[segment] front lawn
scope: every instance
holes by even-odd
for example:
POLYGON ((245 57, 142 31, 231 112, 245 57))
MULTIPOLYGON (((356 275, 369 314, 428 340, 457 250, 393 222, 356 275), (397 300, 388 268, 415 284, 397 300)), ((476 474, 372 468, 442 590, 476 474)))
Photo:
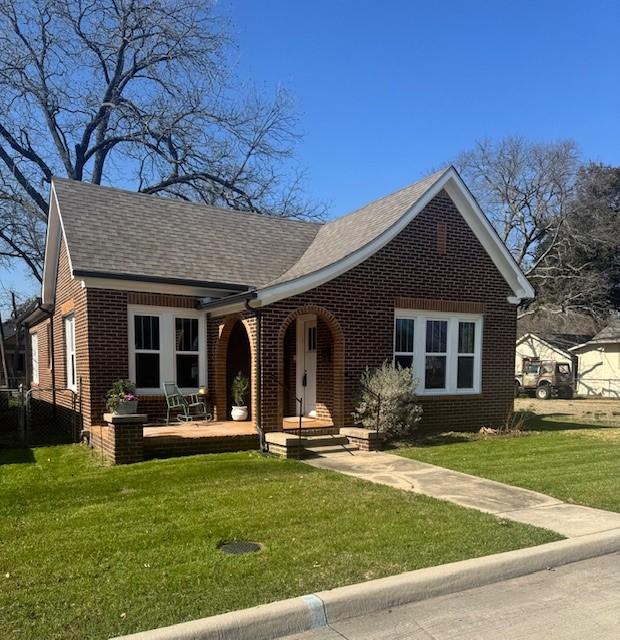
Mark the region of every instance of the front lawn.
POLYGON ((105 638, 423 567, 547 542, 559 538, 555 534, 421 496, 314 469, 298 462, 263 458, 257 453, 224 454, 149 462, 126 467, 100 467, 91 453, 75 444, 21 451, 0 451, 0 615, 3 637, 15 639, 78 639, 105 638), (261 553, 228 557, 216 549, 221 540, 246 539, 264 543, 261 553))
MULTIPOLYGON (((596 422, 593 415, 599 409, 589 409, 590 414, 565 414, 567 401, 539 401, 537 405, 525 400, 520 402, 542 412, 530 421, 527 432, 520 436, 483 436, 476 434, 445 434, 420 441, 421 445, 393 451, 403 456, 541 492, 566 501, 620 512, 620 427, 596 422)), ((619 415, 620 403, 603 403, 601 413, 603 417, 619 415)), ((579 408, 580 400, 570 401, 579 408)))

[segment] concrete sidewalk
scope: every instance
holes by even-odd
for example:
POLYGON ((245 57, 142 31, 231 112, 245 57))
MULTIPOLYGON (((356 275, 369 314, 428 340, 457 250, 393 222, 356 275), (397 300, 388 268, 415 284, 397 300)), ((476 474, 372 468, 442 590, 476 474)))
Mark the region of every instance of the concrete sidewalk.
POLYGON ((620 635, 620 608, 617 603, 620 595, 620 554, 613 554, 579 562, 490 585, 392 608, 385 611, 333 623, 327 627, 289 636, 281 640, 405 640, 517 640, 616 640, 620 635))
POLYGON ((304 460, 308 464, 319 468, 338 472, 376 483, 422 494, 454 503, 461 506, 480 510, 504 518, 552 530, 566 537, 576 537, 620 528, 620 514, 578 505, 569 504, 555 498, 529 490, 508 485, 383 452, 366 452, 357 450, 327 453, 304 460))

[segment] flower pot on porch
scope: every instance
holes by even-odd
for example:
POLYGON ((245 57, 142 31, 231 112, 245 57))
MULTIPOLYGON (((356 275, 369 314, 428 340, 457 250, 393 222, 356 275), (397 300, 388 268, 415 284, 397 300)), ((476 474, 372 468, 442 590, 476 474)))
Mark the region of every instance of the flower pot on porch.
POLYGON ((113 411, 114 415, 121 415, 136 414, 138 406, 138 400, 121 400, 113 411))
POLYGON ((247 420, 248 414, 248 410, 247 406, 232 406, 231 412, 231 416, 233 421, 243 421, 247 420))

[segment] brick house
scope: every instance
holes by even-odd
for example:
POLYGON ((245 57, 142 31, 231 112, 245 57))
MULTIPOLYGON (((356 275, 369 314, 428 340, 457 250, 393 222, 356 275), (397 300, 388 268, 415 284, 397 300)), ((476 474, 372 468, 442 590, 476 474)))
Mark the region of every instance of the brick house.
POLYGON ((207 385, 217 421, 229 419, 231 379, 237 371, 245 371, 251 380, 250 421, 261 432, 280 430, 286 417, 297 415, 300 397, 302 414, 338 426, 349 426, 361 371, 390 359, 413 368, 424 413, 422 426, 427 429, 472 429, 501 421, 512 406, 517 303, 535 294, 455 169, 450 167, 345 216, 323 224, 239 212, 60 179, 53 179, 41 303, 28 320, 32 347, 32 384, 41 399, 68 407, 68 396, 44 390, 59 387, 79 394, 84 428, 101 423, 106 391, 115 379, 129 377, 137 384, 141 410, 155 421, 166 413, 161 384, 174 380, 185 393, 207 385))

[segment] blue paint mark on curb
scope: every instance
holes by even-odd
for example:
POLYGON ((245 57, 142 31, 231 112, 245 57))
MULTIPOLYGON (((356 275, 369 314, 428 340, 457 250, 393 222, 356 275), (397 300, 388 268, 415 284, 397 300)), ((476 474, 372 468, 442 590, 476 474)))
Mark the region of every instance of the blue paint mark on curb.
POLYGON ((310 595, 303 596, 303 600, 307 603, 311 618, 311 628, 317 628, 326 626, 327 622, 323 602, 317 595, 312 594, 310 595))

